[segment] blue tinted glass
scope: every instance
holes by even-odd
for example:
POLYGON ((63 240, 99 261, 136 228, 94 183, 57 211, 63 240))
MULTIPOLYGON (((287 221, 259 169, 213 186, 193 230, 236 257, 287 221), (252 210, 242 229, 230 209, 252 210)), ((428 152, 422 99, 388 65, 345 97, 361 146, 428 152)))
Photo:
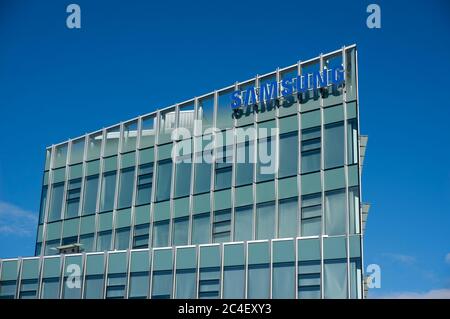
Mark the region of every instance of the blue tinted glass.
POLYGON ((110 172, 103 174, 102 190, 101 194, 100 203, 100 211, 109 211, 113 209, 114 205, 114 201, 116 181, 116 172, 110 172))
POLYGON ((120 180, 119 193, 119 209, 124 208, 131 207, 132 201, 133 192, 134 178, 134 171, 135 173, 134 167, 130 168, 129 168, 121 170, 120 180))
POLYGON ((248 265, 248 298, 253 299, 265 299, 269 298, 270 280, 270 273, 269 264, 261 264, 257 265, 248 265))
POLYGON ((98 182, 99 178, 98 175, 94 175, 86 178, 85 184, 84 199, 83 211, 83 215, 94 214, 96 210, 97 195, 98 189, 98 182))
POLYGON ((343 122, 338 123, 325 126, 324 139, 324 161, 325 169, 336 167, 344 165, 344 126, 343 122))
POLYGON ((196 299, 196 269, 183 269, 181 270, 177 270, 176 277, 176 299, 196 299))
POLYGON ((210 215, 208 212, 207 214, 203 214, 194 216, 193 222, 192 237, 192 244, 201 244, 208 243, 210 240, 210 215))
POLYGON ((157 189, 156 200, 158 201, 169 200, 170 196, 172 169, 172 160, 164 160, 158 162, 157 178, 157 189))

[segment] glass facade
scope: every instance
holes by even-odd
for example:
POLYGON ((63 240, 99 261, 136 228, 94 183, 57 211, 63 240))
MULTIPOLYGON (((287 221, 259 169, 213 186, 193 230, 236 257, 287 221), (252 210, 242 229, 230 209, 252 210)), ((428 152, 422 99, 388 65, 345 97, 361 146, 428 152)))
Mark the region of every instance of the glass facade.
POLYGON ((20 265, 29 259, 1 260, 0 298, 350 298, 362 298, 361 212, 358 105, 356 85, 356 48, 351 46, 237 85, 246 101, 253 101, 254 107, 246 107, 233 111, 230 106, 233 86, 48 148, 42 188, 36 251, 37 272, 34 277, 18 275, 25 270, 20 265), (344 73, 346 83, 337 87, 333 85, 281 97, 279 92, 270 92, 270 81, 321 71, 328 74, 334 62, 352 70, 344 73), (79 255, 83 289, 74 292, 61 285, 71 278, 66 271, 66 259, 79 255), (58 246, 80 244, 81 254, 52 256, 58 254, 58 246), (46 276, 45 262, 48 258, 60 258, 62 263, 46 276), (111 269, 111 259, 120 253, 121 269, 111 269), (255 99, 258 94, 262 96, 274 95, 274 99, 265 102, 255 99), (253 97, 251 88, 256 85, 260 86, 253 97), (240 129, 247 132, 243 139, 240 129), (185 129, 181 134, 176 128, 185 129))

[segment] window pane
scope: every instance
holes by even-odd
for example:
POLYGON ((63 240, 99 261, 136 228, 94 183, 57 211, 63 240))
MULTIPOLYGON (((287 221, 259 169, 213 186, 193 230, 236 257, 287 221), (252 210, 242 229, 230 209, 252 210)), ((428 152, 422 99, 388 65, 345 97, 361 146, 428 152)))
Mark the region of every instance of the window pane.
POLYGON ((66 218, 70 218, 78 216, 79 205, 81 193, 81 178, 77 179, 69 180, 69 184, 67 192, 66 205, 66 218))
POLYGON ((253 206, 242 207, 236 208, 235 212, 234 221, 234 241, 241 241, 252 240, 253 236, 252 237, 253 231, 253 206))
POLYGON ((153 115, 147 117, 142 119, 141 130, 140 144, 140 148, 143 148, 148 147, 154 145, 155 131, 155 127, 156 117, 153 115))
POLYGON ((295 298, 295 266, 293 262, 291 263, 282 263, 274 264, 273 269, 273 282, 272 280, 273 285, 272 298, 289 299, 295 298))
POLYGON ((106 291, 106 299, 121 299, 125 298, 125 294, 126 286, 127 279, 126 274, 112 274, 108 276, 106 291))
POLYGON ((84 151, 85 140, 86 139, 82 138, 75 141, 73 141, 71 147, 70 164, 74 164, 79 163, 83 161, 84 151))
POLYGON ((56 152, 54 155, 54 168, 55 168, 67 165, 66 164, 67 154, 68 146, 67 144, 63 144, 56 147, 56 152))
POLYGON ((248 299, 265 299, 269 298, 270 280, 270 271, 269 264, 261 264, 257 265, 248 265, 248 299))
POLYGON ((325 261, 324 266, 324 298, 339 299, 347 298, 347 264, 345 259, 343 260, 335 260, 325 261))
POLYGON ((139 225, 135 226, 133 243, 133 247, 134 249, 141 248, 147 248, 149 245, 149 224, 142 224, 144 225, 139 225))
POLYGON ((180 158, 180 162, 176 164, 176 169, 175 192, 175 197, 181 197, 189 195, 190 191, 191 179, 191 168, 192 162, 190 153, 188 156, 184 156, 180 158))
POLYGON ((149 285, 149 277, 148 272, 139 272, 137 273, 131 273, 130 276, 129 299, 136 299, 147 298, 149 285))
MULTIPOLYGON (((22 280, 19 295, 19 299, 37 299, 38 281, 37 279, 29 279, 27 280, 22 280)), ((0 299, 3 299, 3 296, 0 292, 0 299)), ((10 291, 10 293, 15 293, 15 288, 14 291, 10 291)), ((15 287, 15 281, 11 281, 14 283, 14 289, 15 287)))
POLYGON ((168 270, 164 271, 154 271, 153 273, 152 288, 152 299, 170 299, 172 295, 172 271, 168 270))
POLYGON ((233 119, 232 112, 230 112, 230 106, 231 96, 234 91, 234 89, 230 90, 219 92, 218 97, 218 101, 216 121, 216 127, 221 129, 225 129, 230 128, 233 126, 233 119))
POLYGON ((280 136, 279 171, 279 177, 281 178, 283 177, 292 176, 297 174, 298 150, 298 137, 297 133, 291 133, 285 134, 280 136))
POLYGON ((101 146, 102 142, 102 132, 101 132, 88 136, 87 156, 87 160, 91 160, 96 159, 100 157, 101 146))
POLYGON ((231 225, 231 210, 227 209, 229 210, 218 211, 214 213, 213 234, 213 241, 214 243, 218 243, 230 241, 231 225))
POLYGON ((164 247, 169 246, 169 222, 168 220, 166 221, 156 222, 154 223, 153 234, 153 247, 164 247))
POLYGON ((216 157, 215 164, 215 189, 218 190, 232 187, 231 186, 232 176, 232 147, 223 147, 216 150, 215 159, 216 157))
POLYGON ((148 164, 139 165, 139 175, 137 181, 137 194, 136 205, 142 205, 150 203, 151 199, 152 186, 153 182, 153 163, 148 164))
POLYGON ((206 152, 198 154, 195 155, 195 170, 194 193, 202 193, 210 191, 211 177, 211 162, 206 162, 205 156, 211 156, 206 152))
POLYGON ((220 268, 216 267, 211 267, 205 268, 200 269, 199 292, 199 299, 214 299, 219 298, 220 292, 220 268))
POLYGON ((274 238, 275 212, 275 207, 273 202, 267 203, 257 205, 256 216, 256 239, 270 239, 274 238))
POLYGON ((350 226, 349 233, 351 234, 360 233, 360 228, 359 207, 359 192, 358 187, 353 187, 349 189, 349 218, 350 226))
POLYGON ((84 296, 85 299, 102 299, 103 297, 103 276, 101 275, 87 275, 85 279, 84 296))
POLYGON ((64 183, 57 183, 52 185, 52 192, 50 209, 48 218, 48 222, 55 221, 61 219, 61 214, 63 199, 64 187, 64 183))
POLYGON ((245 143, 241 143, 237 145, 236 152, 236 165, 235 163, 236 171, 235 175, 236 181, 235 180, 236 186, 251 184, 253 182, 254 162, 254 143, 247 142, 245 143))
POLYGON ((59 299, 59 293, 60 283, 59 278, 44 278, 42 284, 42 299, 59 299))
POLYGON ((244 298, 244 291, 245 279, 244 266, 229 266, 224 268, 223 295, 223 299, 240 299, 244 298))
POLYGON ((58 254, 58 249, 56 248, 60 245, 60 241, 58 238, 57 240, 47 241, 45 245, 45 255, 54 255, 58 254))
POLYGON ((320 287, 321 283, 321 264, 320 260, 315 260, 311 261, 307 261, 299 262, 298 269, 298 299, 320 299, 321 297, 320 287))
POLYGON ((161 111, 160 115, 159 132, 159 143, 162 143, 167 142, 171 140, 171 134, 173 130, 176 126, 175 115, 175 108, 171 108, 167 110, 161 111))
POLYGON ((301 170, 302 173, 307 173, 317 171, 319 171, 321 167, 321 127, 315 127, 302 130, 301 155, 302 155, 301 170))
POLYGON ((320 149, 318 150, 310 151, 306 152, 302 152, 302 173, 307 173, 317 171, 321 170, 320 169, 320 149))
POLYGON ((325 192, 325 233, 328 235, 341 235, 346 233, 346 225, 345 227, 346 219, 346 209, 345 190, 339 190, 335 191, 325 192))
POLYGON ((183 245, 187 245, 188 243, 188 238, 189 218, 187 217, 185 218, 180 218, 174 219, 173 228, 173 242, 172 244, 176 246, 183 245))
POLYGON ((202 244, 210 242, 210 213, 205 213, 207 214, 203 214, 194 216, 193 222, 192 237, 192 244, 202 244))
POLYGON ((322 217, 322 197, 320 193, 302 196, 301 224, 301 236, 315 236, 321 234, 322 223, 321 215, 322 217))
POLYGON ((111 248, 111 242, 112 232, 110 231, 106 231, 98 234, 97 243, 97 251, 109 251, 111 248))
POLYGON ((263 138, 258 140, 257 158, 256 179, 257 182, 270 180, 274 179, 274 175, 276 167, 276 162, 275 164, 276 156, 276 141, 272 137, 263 138))
POLYGON ((121 172, 120 180, 119 201, 119 209, 124 208, 131 207, 132 201, 133 192, 134 178, 134 173, 135 171, 133 166, 132 168, 122 169, 121 172))
POLYGON ((90 252, 94 251, 94 234, 88 234, 84 235, 81 235, 80 238, 80 243, 82 246, 82 251, 86 252, 90 252))
MULTIPOLYGON (((73 283, 73 279, 72 281, 69 277, 64 277, 63 287, 62 298, 65 299, 80 299, 81 297, 81 289, 82 283, 80 283, 80 287, 76 287, 75 285, 69 287, 68 285, 69 281, 71 283, 73 283)), ((82 280, 82 276, 81 278, 78 280, 82 280)))
POLYGON ((350 120, 348 121, 347 130, 347 138, 348 142, 347 146, 348 156, 348 163, 349 165, 358 163, 358 136, 357 125, 356 120, 350 120))
POLYGON ((115 245, 115 249, 118 250, 125 250, 129 248, 130 234, 130 228, 126 227, 127 228, 123 228, 116 230, 115 245))
MULTIPOLYGON (((213 95, 206 97, 198 101, 198 112, 197 119, 201 121, 203 131, 207 128, 212 127, 213 123, 214 100, 214 95, 213 95)), ((203 133, 201 132, 196 132, 197 134, 195 135, 200 135, 203 133)))
POLYGON ((296 237, 297 232, 296 228, 297 222, 297 198, 292 198, 294 199, 283 200, 279 202, 279 229, 278 238, 296 237))
POLYGON ((45 214, 47 203, 47 198, 48 186, 43 186, 41 196, 40 206, 39 215, 39 224, 41 224, 44 222, 45 214))
POLYGON ((176 279, 176 299, 196 299, 196 269, 183 269, 181 270, 177 270, 176 279))
POLYGON ((194 122, 195 118, 194 116, 195 108, 195 104, 193 100, 192 102, 179 106, 178 127, 179 128, 183 128, 189 130, 192 134, 193 130, 194 122))
POLYGON ((324 135, 324 146, 325 158, 324 156, 325 169, 336 167, 344 165, 344 126, 342 122, 341 123, 326 125, 324 135))
POLYGON ((108 172, 104 174, 103 175, 102 189, 101 193, 100 204, 100 211, 108 211, 113 210, 114 204, 114 200, 116 181, 116 173, 115 171, 113 172, 108 172))
POLYGON ((104 151, 104 155, 105 157, 113 155, 115 155, 118 153, 118 149, 120 134, 120 126, 118 126, 107 130, 106 135, 106 142, 104 151))
POLYGON ((169 200, 170 196, 172 169, 172 160, 171 159, 158 162, 157 178, 157 189, 156 200, 158 201, 169 200))
POLYGON ((128 152, 134 150, 136 147, 137 127, 137 121, 135 121, 128 123, 124 124, 123 142, 122 151, 123 152, 128 152))
POLYGON ((14 280, 10 280, 12 281, 0 281, 0 299, 14 299, 16 294, 16 281, 14 280))
POLYGON ((86 179, 85 184, 84 196, 83 215, 85 215, 94 214, 96 210, 96 206, 98 189, 98 182, 99 178, 97 174, 92 176, 88 176, 86 179))

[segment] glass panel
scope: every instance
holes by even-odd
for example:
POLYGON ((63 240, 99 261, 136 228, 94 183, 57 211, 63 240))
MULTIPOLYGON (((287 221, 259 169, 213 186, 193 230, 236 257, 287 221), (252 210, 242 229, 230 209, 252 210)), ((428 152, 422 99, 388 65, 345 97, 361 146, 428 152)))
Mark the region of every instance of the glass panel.
POLYGON ((65 166, 67 157, 68 146, 67 144, 63 144, 58 146, 57 145, 56 150, 54 156, 54 163, 53 167, 55 168, 65 166))
POLYGON ((87 275, 85 279, 84 295, 84 299, 102 299, 103 297, 103 276, 101 275, 87 275))
POLYGON ((216 160, 215 167, 215 190, 225 189, 231 187, 232 175, 232 147, 224 147, 216 150, 216 154, 215 156, 216 160))
POLYGON ((106 135, 106 142, 104 152, 104 157, 105 157, 118 154, 118 148, 120 136, 120 125, 115 127, 107 130, 106 135))
POLYGON ((223 299, 242 299, 246 296, 244 295, 245 277, 244 266, 230 266, 224 267, 223 288, 223 299))
POLYGON ((218 211, 214 213, 213 234, 213 242, 216 243, 220 243, 230 241, 231 225, 231 211, 232 210, 228 209, 226 210, 218 211))
POLYGON ((159 131, 159 143, 163 143, 167 142, 171 140, 171 134, 173 130, 176 126, 175 117, 175 108, 170 108, 170 109, 163 111, 162 110, 160 114, 159 131))
POLYGON ((274 179, 274 175, 276 168, 275 157, 276 159, 276 140, 269 136, 270 137, 259 139, 258 142, 257 157, 256 180, 257 182, 270 180, 274 179))
POLYGON ((87 156, 87 160, 91 160, 99 158, 100 156, 102 141, 102 132, 101 132, 88 136, 87 156))
POLYGON ((211 177, 211 161, 206 161, 206 159, 210 157, 211 151, 206 151, 202 153, 198 153, 194 155, 195 167, 195 172, 194 191, 196 194, 201 193, 208 192, 210 191, 211 177))
POLYGON ((108 276, 106 291, 106 299, 124 299, 125 297, 126 285, 127 279, 126 274, 113 274, 108 276))
POLYGON ((82 138, 72 142, 71 148, 70 159, 70 164, 74 164, 79 163, 83 161, 85 140, 86 139, 82 138))
POLYGON ((169 220, 165 221, 157 222, 154 223, 153 234, 153 247, 164 247, 169 246, 169 220))
POLYGON ((302 196, 301 226, 301 236, 313 236, 320 235, 321 233, 322 198, 321 193, 315 193, 317 194, 306 195, 302 196))
POLYGON ((243 241, 252 240, 253 236, 252 237, 253 223, 253 206, 247 206, 245 207, 240 207, 236 208, 235 212, 234 221, 234 241, 243 241))
POLYGON ((356 120, 350 120, 348 121, 347 130, 347 153, 348 151, 347 157, 348 163, 349 165, 358 163, 358 136, 357 125, 356 120))
POLYGON ((39 216, 39 224, 42 224, 44 221, 46 208, 47 206, 47 198, 48 186, 43 186, 42 189, 40 205, 39 216))
POLYGON ((353 187, 349 189, 349 220, 350 226, 349 233, 351 234, 360 233, 359 202, 359 191, 358 187, 353 187))
POLYGON ((97 175, 92 175, 94 176, 89 176, 86 178, 85 185, 84 196, 83 215, 95 214, 96 209, 97 196, 98 190, 98 186, 99 176, 97 175))
POLYGON ((123 228, 116 230, 115 245, 115 249, 118 250, 125 250, 129 248, 130 236, 130 228, 128 227, 124 228, 123 228))
POLYGON ((155 133, 155 128, 156 116, 154 115, 150 115, 150 116, 143 118, 141 124, 140 148, 143 148, 148 147, 154 145, 155 133))
POLYGON ((51 155, 52 153, 51 148, 49 149, 47 149, 46 152, 45 169, 46 171, 50 169, 51 155))
POLYGON ((170 299, 172 295, 172 271, 168 270, 163 271, 153 271, 152 290, 152 299, 170 299))
POLYGON ((82 246, 82 251, 86 252, 90 252, 94 251, 94 234, 86 234, 80 236, 80 243, 82 246))
POLYGON ((272 298, 277 299, 290 299, 295 298, 295 264, 290 262, 288 263, 280 263, 274 264, 273 269, 273 277, 272 284, 273 282, 272 293, 272 298))
POLYGON ((195 215, 193 218, 192 241, 191 239, 192 244, 200 244, 209 243, 210 241, 210 213, 205 213, 207 214, 195 215))
POLYGON ((227 129, 233 127, 233 118, 231 110, 231 98, 234 89, 219 92, 218 97, 218 103, 216 121, 216 127, 222 129, 227 129))
POLYGON ((112 172, 108 172, 103 174, 102 188, 100 200, 100 211, 104 212, 105 211, 109 211, 113 210, 114 205, 114 201, 116 181, 116 172, 114 171, 112 172))
POLYGON ((208 268, 204 268, 200 269, 199 292, 199 299, 214 299, 219 298, 220 292, 220 267, 210 267, 208 268))
POLYGON ((313 128, 307 129, 302 130, 302 134, 301 155, 302 155, 301 170, 302 173, 307 173, 317 171, 319 171, 321 166, 321 150, 320 127, 313 128))
POLYGON ((70 218, 78 216, 80 198, 81 194, 81 178, 77 178, 79 179, 74 179, 69 181, 69 184, 67 192, 66 205, 66 218, 70 218))
POLYGON ((191 168, 192 164, 191 153, 186 155, 182 156, 177 159, 176 169, 175 186, 175 197, 181 197, 189 195, 190 191, 191 179, 191 168))
POLYGON ((339 123, 331 124, 325 126, 324 139, 324 157, 325 169, 342 166, 344 165, 344 128, 343 121, 339 123))
POLYGON ((270 280, 270 271, 269 264, 261 264, 257 265, 248 265, 248 299, 265 299, 269 298, 270 280))
POLYGON ((194 102, 183 105, 182 104, 179 108, 178 124, 178 128, 183 128, 189 130, 189 132, 193 132, 194 122, 195 119, 194 114, 195 106, 194 102))
MULTIPOLYGON (((21 286, 19 294, 19 299, 37 299, 38 281, 37 279, 29 279, 27 280, 22 280, 21 282, 21 286)), ((0 293, 0 299, 3 299, 3 294, 0 293)), ((15 287, 15 281, 11 281, 14 283, 14 289, 15 287)), ((14 291, 15 293, 15 288, 14 291)), ((10 293, 12 292, 11 290, 10 293)))
POLYGON ((139 168, 139 175, 137 181, 137 186, 136 205, 142 205, 150 203, 151 199, 152 186, 153 180, 153 162, 148 164, 140 165, 139 168))
POLYGON ((148 294, 149 282, 149 277, 148 272, 138 272, 136 273, 131 273, 130 276, 129 299, 146 299, 148 294))
POLYGON ((119 209, 124 208, 131 207, 132 203, 133 189, 135 173, 135 171, 134 166, 130 168, 123 169, 122 168, 120 177, 119 194, 119 209))
POLYGON ((293 199, 283 200, 279 202, 279 210, 278 214, 279 220, 279 229, 278 238, 285 238, 296 237, 297 232, 296 228, 297 222, 297 213, 298 207, 297 198, 291 198, 293 199))
POLYGON ((236 179, 236 186, 251 184, 253 182, 254 162, 254 153, 255 151, 254 146, 254 142, 247 142, 243 143, 237 144, 236 153, 236 171, 235 175, 236 179))
POLYGON ((149 224, 142 224, 144 225, 139 225, 135 226, 134 232, 133 243, 133 249, 147 248, 149 245, 149 224))
POLYGON ((198 100, 198 110, 197 119, 201 121, 202 129, 203 131, 197 131, 197 128, 196 131, 196 135, 200 135, 202 134, 205 129, 212 127, 213 123, 214 100, 214 95, 210 95, 210 96, 198 100))
POLYGON ((173 240, 172 244, 175 246, 183 245, 187 245, 188 243, 188 238, 189 218, 187 217, 183 217, 185 218, 180 218, 174 219, 173 228, 173 240))
POLYGON ((136 149, 137 129, 137 121, 135 121, 124 124, 123 143, 122 148, 122 152, 128 152, 133 150, 136 149))
POLYGON ((290 133, 288 134, 284 134, 280 136, 279 172, 279 178, 290 176, 297 175, 298 149, 298 137, 297 133, 290 133))
POLYGON ((256 212, 256 239, 270 239, 274 238, 275 226, 274 228, 275 222, 275 207, 273 202, 269 202, 271 203, 266 203, 257 205, 256 212))
POLYGON ((0 299, 14 299, 16 294, 16 281, 14 280, 10 280, 12 281, 0 281, 0 299))
POLYGON ((196 269, 183 269, 181 270, 177 270, 176 277, 176 299, 196 299, 196 269))
POLYGON ((52 185, 52 191, 50 207, 48 219, 48 223, 49 222, 55 221, 61 219, 61 213, 63 200, 64 188, 64 182, 60 183, 57 183, 52 185))
POLYGON ((328 235, 341 235, 346 233, 346 210, 345 189, 340 190, 325 192, 325 233, 328 235))
POLYGON ((59 299, 59 293, 60 283, 59 278, 44 278, 42 283, 42 287, 41 298, 44 299, 59 299))
POLYGON ((345 259, 341 260, 328 260, 324 262, 324 297, 327 299, 342 299, 347 298, 347 264, 345 259))
MULTIPOLYGON (((80 299, 81 297, 81 290, 82 282, 78 288, 74 283, 74 280, 68 277, 64 277, 63 286, 62 298, 65 299, 80 299), (70 283, 70 286, 67 285, 70 283)), ((77 280, 82 280, 82 277, 79 279, 77 280)))
POLYGON ((161 201, 168 200, 170 197, 171 182, 172 174, 172 159, 164 160, 158 162, 157 178, 157 189, 156 200, 161 201))
POLYGON ((56 239, 58 240, 47 241, 45 245, 45 255, 54 255, 58 254, 58 250, 57 248, 60 244, 60 239, 56 239))
POLYGON ((321 285, 321 264, 320 260, 308 261, 299 262, 298 271, 298 299, 321 299, 320 283, 321 285))
POLYGON ((112 231, 105 231, 104 232, 100 232, 98 235, 97 242, 97 251, 108 251, 112 248, 111 247, 112 231))
POLYGON ((353 299, 361 299, 362 297, 361 284, 362 273, 361 268, 361 263, 360 259, 351 259, 350 262, 350 298, 353 299))

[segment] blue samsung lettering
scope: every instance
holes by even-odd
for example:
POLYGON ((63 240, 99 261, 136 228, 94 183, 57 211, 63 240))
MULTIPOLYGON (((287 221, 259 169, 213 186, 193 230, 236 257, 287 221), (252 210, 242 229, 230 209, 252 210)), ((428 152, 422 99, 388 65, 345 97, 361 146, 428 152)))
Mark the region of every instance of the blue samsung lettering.
POLYGON ((237 90, 239 91, 234 91, 232 94, 232 98, 231 96, 232 101, 231 105, 232 109, 234 109, 239 108, 242 104, 241 95, 241 91, 237 90))

